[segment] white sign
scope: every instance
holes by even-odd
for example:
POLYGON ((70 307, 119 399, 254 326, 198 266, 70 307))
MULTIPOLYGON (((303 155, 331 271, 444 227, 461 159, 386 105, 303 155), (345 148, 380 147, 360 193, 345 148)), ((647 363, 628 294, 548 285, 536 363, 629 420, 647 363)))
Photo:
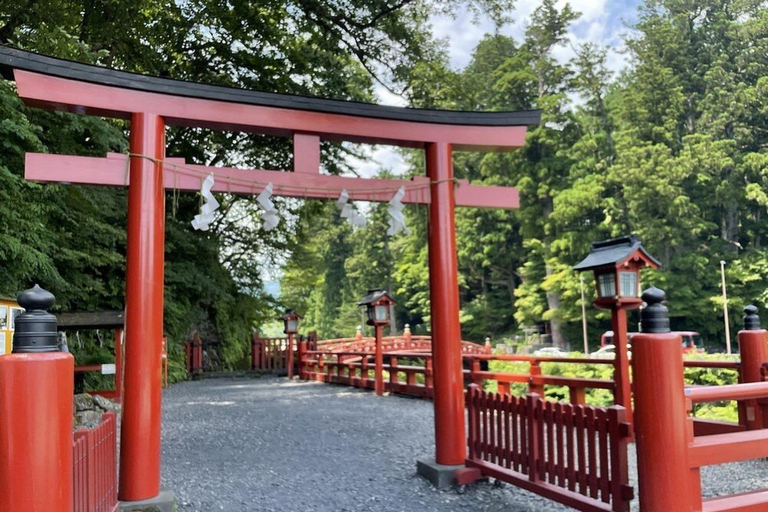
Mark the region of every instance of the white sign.
POLYGON ((101 369, 101 373, 104 375, 115 375, 116 373, 116 365, 114 364, 102 364, 101 369))
POLYGON ((2 332, 1 334, 0 332, 0 356, 6 355, 6 333, 2 332))

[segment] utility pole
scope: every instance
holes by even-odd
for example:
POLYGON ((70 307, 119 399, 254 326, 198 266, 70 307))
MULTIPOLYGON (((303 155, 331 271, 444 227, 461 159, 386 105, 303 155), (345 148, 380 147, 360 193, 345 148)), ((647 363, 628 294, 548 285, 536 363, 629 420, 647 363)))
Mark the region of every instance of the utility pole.
POLYGON ((723 302, 724 320, 726 343, 726 350, 727 354, 731 354, 731 343, 729 323, 727 300, 726 286, 725 275, 725 261, 721 259, 720 263, 721 271, 721 278, 722 290, 723 302))
POLYGON ((588 340, 587 326, 586 311, 583 274, 580 274, 581 297, 582 319, 583 335, 584 353, 585 355, 589 353, 588 340))

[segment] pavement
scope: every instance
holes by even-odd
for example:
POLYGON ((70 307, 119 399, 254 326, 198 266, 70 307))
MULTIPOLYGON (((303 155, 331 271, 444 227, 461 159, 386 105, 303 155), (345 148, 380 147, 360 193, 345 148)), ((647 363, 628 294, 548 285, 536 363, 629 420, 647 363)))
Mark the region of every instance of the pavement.
MULTIPOLYGON (((426 511, 557 512, 573 510, 510 485, 496 486, 489 482, 470 485, 462 495, 452 489, 439 491, 415 474, 416 459, 433 456, 434 428, 432 402, 398 396, 376 397, 370 392, 347 387, 266 377, 259 379, 218 379, 179 383, 165 390, 163 420, 163 485, 176 492, 180 512, 278 512, 426 511)), ((701 474, 706 496, 768 487, 768 464, 763 460, 706 468, 701 474)), ((630 452, 630 471, 634 485, 634 452, 630 452)))

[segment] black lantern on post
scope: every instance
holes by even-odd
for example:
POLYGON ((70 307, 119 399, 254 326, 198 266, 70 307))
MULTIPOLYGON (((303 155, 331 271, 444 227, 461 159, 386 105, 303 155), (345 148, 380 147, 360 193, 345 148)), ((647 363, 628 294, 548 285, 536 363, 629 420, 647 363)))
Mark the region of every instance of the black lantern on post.
POLYGON ((302 317, 294 310, 290 309, 283 315, 282 319, 284 322, 284 333, 287 334, 287 375, 289 379, 293 378, 294 370, 293 365, 294 367, 294 337, 298 332, 299 323, 302 317))
POLYGON ((396 304, 394 300, 387 290, 369 290, 368 294, 357 304, 367 308, 367 324, 375 326, 375 395, 382 396, 384 387, 383 376, 382 327, 390 324, 390 311, 392 306, 396 304))
POLYGON ((627 409, 628 421, 632 423, 631 392, 629 377, 628 342, 626 310, 637 308, 643 304, 640 295, 640 270, 644 268, 658 268, 661 264, 644 249, 638 236, 631 235, 593 243, 592 248, 587 257, 575 266, 573 270, 594 272, 598 298, 593 302, 597 308, 611 310, 615 349, 614 372, 614 380, 616 384, 615 403, 627 409))

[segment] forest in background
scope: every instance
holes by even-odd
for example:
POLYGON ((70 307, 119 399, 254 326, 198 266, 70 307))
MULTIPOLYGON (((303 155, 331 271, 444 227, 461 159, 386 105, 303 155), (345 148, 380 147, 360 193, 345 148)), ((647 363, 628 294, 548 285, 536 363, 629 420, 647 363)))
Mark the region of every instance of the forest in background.
MULTIPOLYGON (((0 43, 50 55, 159 76, 266 91, 375 102, 374 83, 400 93, 411 106, 467 110, 543 109, 542 125, 530 128, 526 146, 513 153, 456 153, 455 174, 472 182, 519 187, 522 207, 516 211, 460 209, 457 213, 463 337, 470 340, 501 339, 546 320, 556 343, 580 345, 579 277, 570 268, 588 252, 591 241, 636 232, 665 268, 642 279, 667 290, 674 327, 700 331, 713 345, 723 341, 718 261, 726 261, 732 327, 738 325, 744 303, 768 307, 768 224, 763 220, 768 204, 768 7, 760 0, 645 0, 626 36, 627 69, 616 76, 608 70, 606 49, 590 43, 577 49, 575 59, 563 63, 554 57, 579 13, 552 0, 543 0, 530 19, 521 41, 496 33, 487 33, 465 69, 451 69, 444 41, 436 40, 429 30, 430 14, 464 9, 502 25, 515 15, 513 0, 346 0, 331 3, 317 0, 213 1, 138 0, 134 2, 30 0, 0 3, 0 43)), ((221 212, 210 232, 195 232, 189 223, 201 205, 199 195, 167 192, 165 326, 177 368, 182 354, 177 345, 195 332, 216 345, 225 368, 246 365, 251 330, 266 325, 284 308, 295 308, 305 316, 302 331, 317 330, 320 336, 351 336, 361 319, 356 304, 369 287, 390 287, 398 301, 397 327, 409 322, 414 332, 429 331, 429 310, 425 207, 406 208, 411 235, 386 236, 386 207, 371 205, 366 229, 354 229, 341 218, 333 202, 278 200, 284 219, 276 231, 261 230, 260 213, 253 199, 220 195, 221 212), (264 293, 265 275, 281 275, 281 297, 264 293)), ((126 192, 121 189, 33 184, 22 179, 25 151, 88 155, 127 151, 127 123, 25 108, 16 96, 12 81, 0 81, 0 294, 12 295, 36 281, 56 294, 60 312, 123 308, 124 299, 126 192)), ((184 156, 190 163, 281 169, 291 168, 291 142, 281 138, 174 127, 167 130, 167 156, 184 156)), ((323 143, 321 164, 328 173, 354 172, 349 158, 366 154, 360 146, 323 143)), ((589 305, 591 342, 596 345, 607 320, 589 305)), ((105 356, 96 341, 85 340, 77 361, 105 356)), ((423 154, 403 152, 410 174, 423 174, 423 154)), ((587 276, 588 301, 593 296, 591 276, 587 276)))

